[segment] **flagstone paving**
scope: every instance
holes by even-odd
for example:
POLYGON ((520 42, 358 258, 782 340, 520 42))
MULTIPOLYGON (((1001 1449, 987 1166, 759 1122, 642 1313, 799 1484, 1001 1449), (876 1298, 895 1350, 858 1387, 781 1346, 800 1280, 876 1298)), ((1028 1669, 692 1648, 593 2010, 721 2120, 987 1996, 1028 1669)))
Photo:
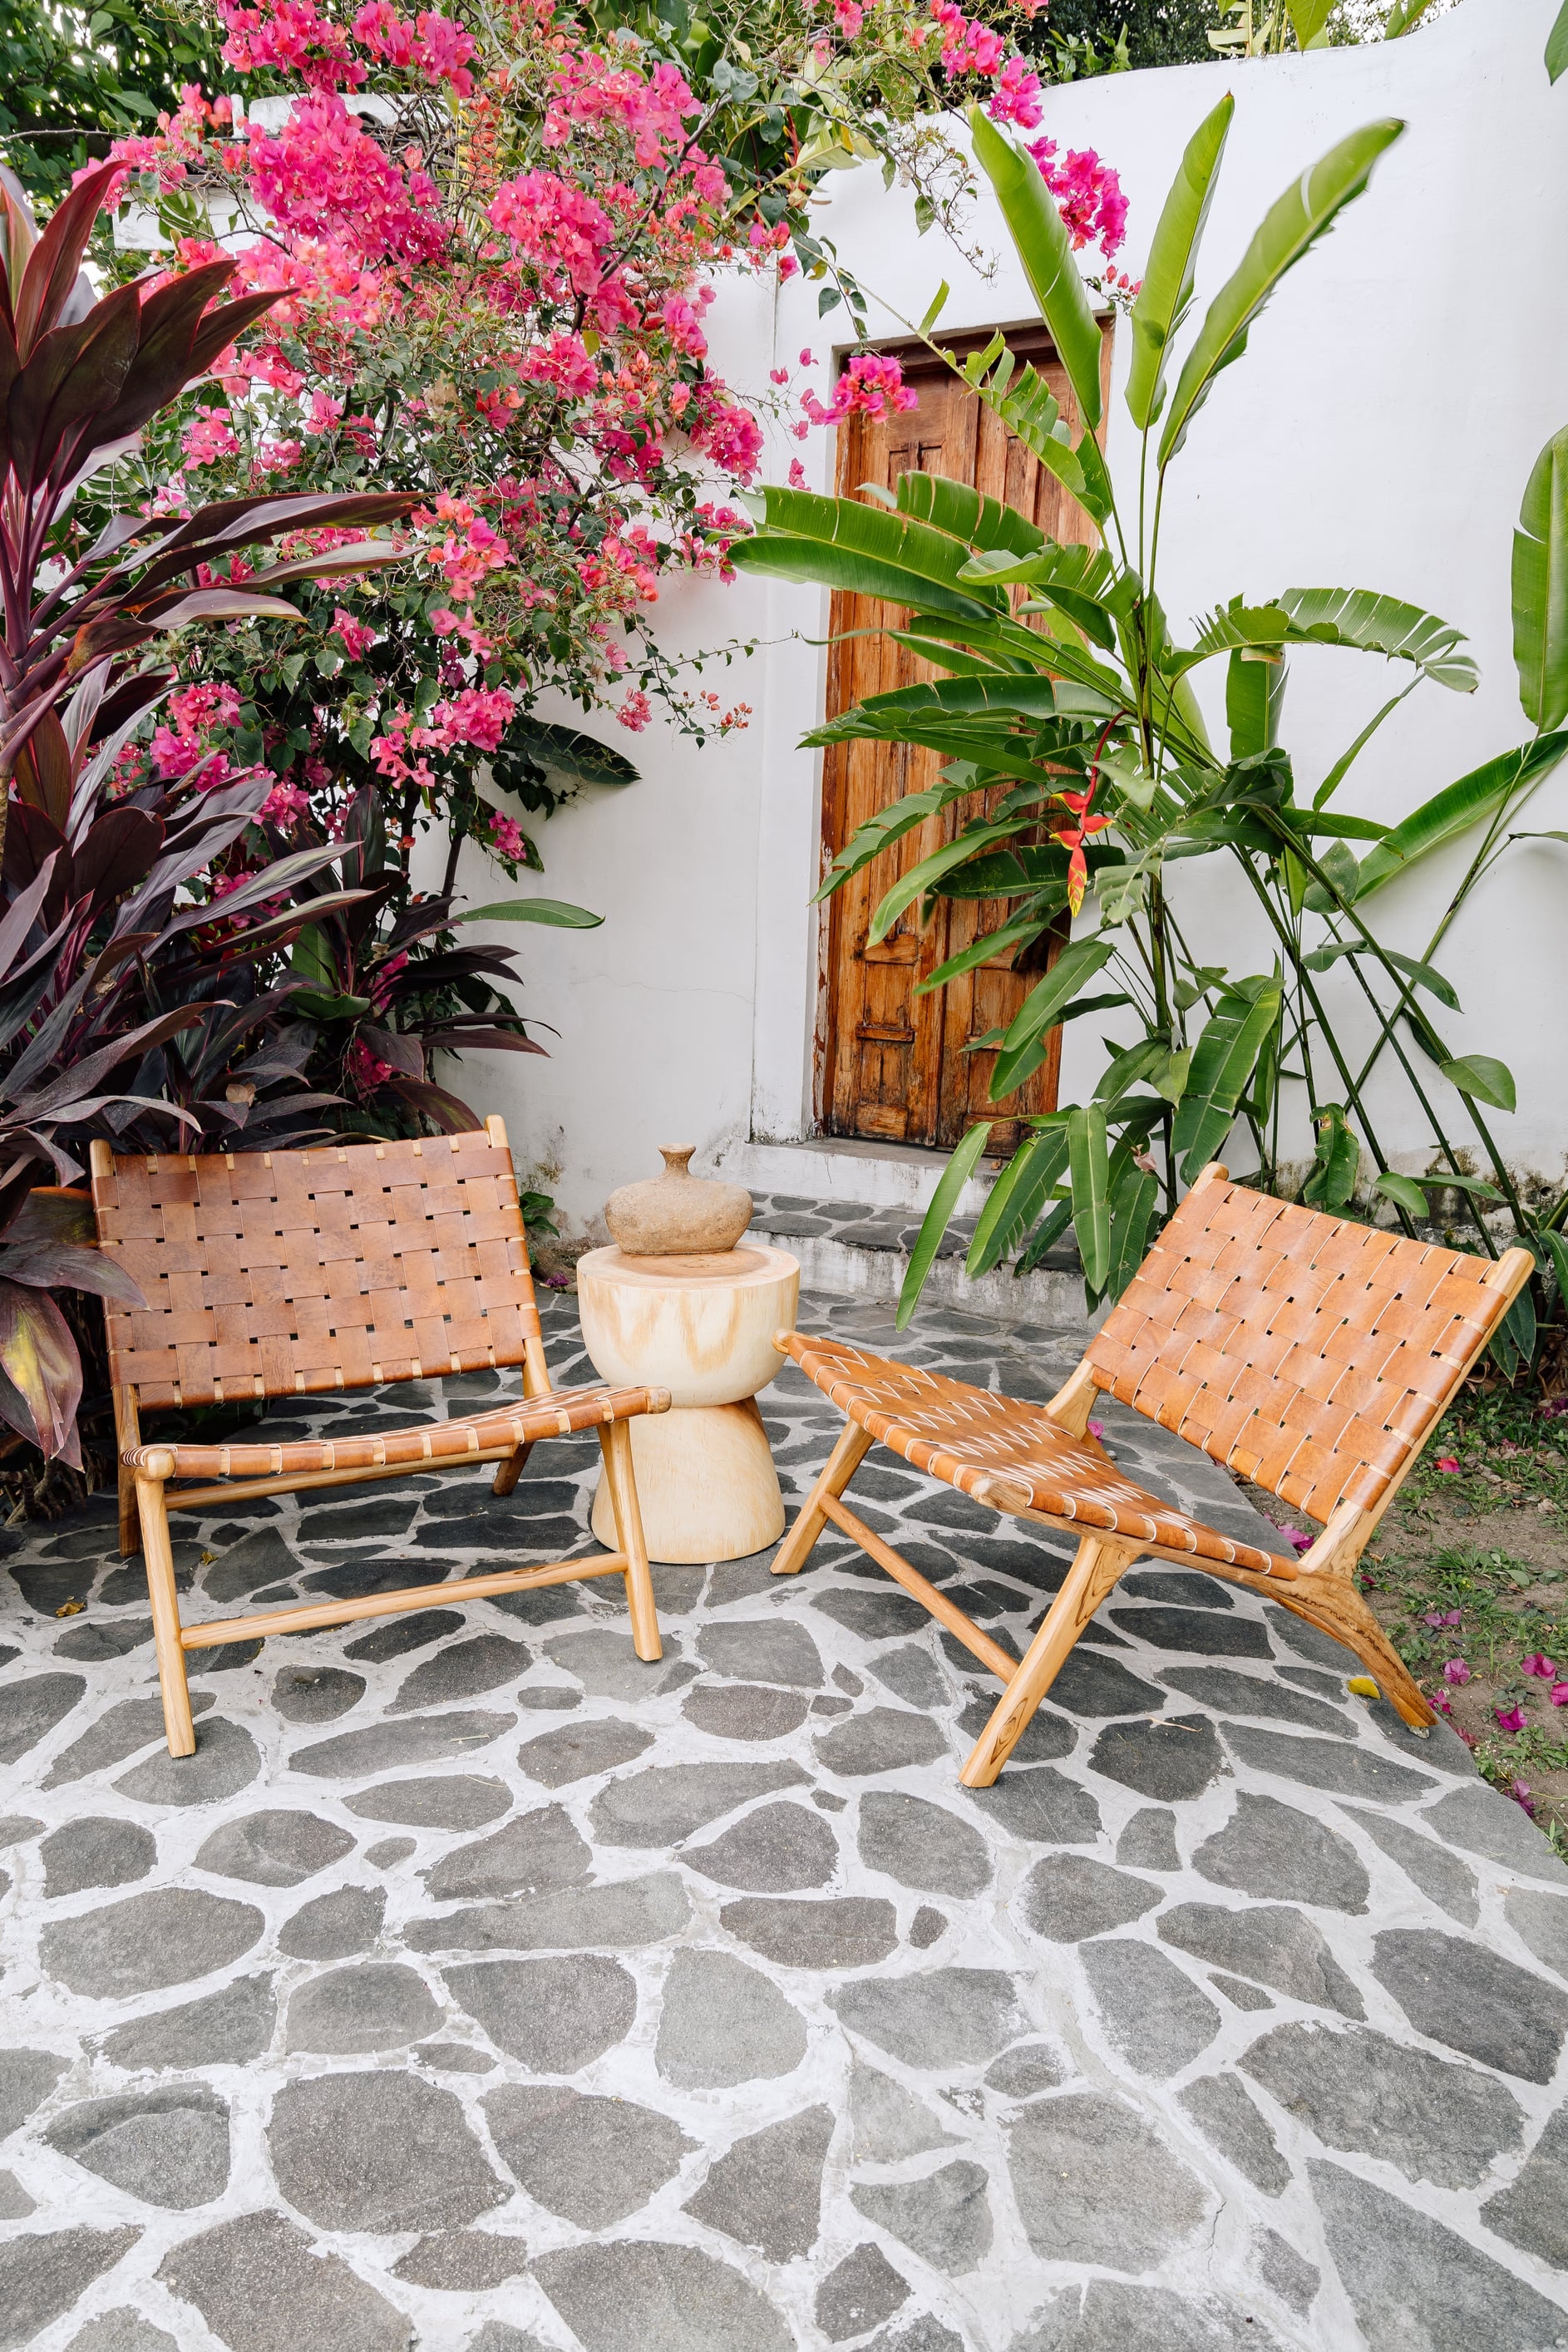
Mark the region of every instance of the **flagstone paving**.
MULTIPOLYGON (((956 1772, 993 1697, 973 1661, 837 1537, 788 1584, 759 1559, 657 1572, 666 1658, 637 1662, 617 1591, 600 1581, 198 1655, 196 1758, 165 1757, 141 1568, 118 1561, 108 1497, 72 1521, 13 1536, 0 1617, 0 2351, 361 2352, 1056 2352, 1056 2347, 1526 2352, 1568 2347, 1568 1873, 1444 1727, 1425 1741, 1346 1690, 1347 1654, 1240 1589, 1152 1563, 1125 1578, 992 1791, 963 1791, 956 1772)), ((481 1474, 215 1512, 175 1543, 191 1609, 375 1591, 583 1543, 598 1453, 591 1437, 541 1445, 510 1502, 481 1474)), ((856 1487, 865 1516, 1015 1649, 1063 1575, 1068 1547, 874 1454, 856 1487)), ((1063 1335, 933 1309, 900 1341, 886 1309, 817 1298, 801 1318, 1029 1398, 1048 1396, 1068 1356, 1063 1335)), ((1253 1517, 1220 1472, 1159 1431, 1108 1411, 1108 1436, 1131 1472, 1242 1534, 1253 1517)), ((805 1491, 837 1419, 793 1370, 762 1402, 787 1494, 805 1491)), ((437 1389, 323 1402, 286 1429, 362 1427, 444 1409, 437 1389)), ((570 1300, 545 1309, 557 1376, 584 1376, 570 1300)), ((445 1385, 455 1412, 502 1385, 489 1374, 445 1385)))

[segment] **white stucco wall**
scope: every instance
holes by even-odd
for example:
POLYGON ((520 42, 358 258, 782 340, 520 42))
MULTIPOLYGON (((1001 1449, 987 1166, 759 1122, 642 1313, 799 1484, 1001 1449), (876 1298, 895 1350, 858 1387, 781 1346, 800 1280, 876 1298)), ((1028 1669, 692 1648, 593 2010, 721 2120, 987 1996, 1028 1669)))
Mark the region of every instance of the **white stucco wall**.
MULTIPOLYGON (((1423 686, 1373 741, 1335 805, 1389 822, 1486 757, 1526 739, 1511 656, 1509 578, 1511 526, 1533 457, 1568 415, 1568 309, 1561 291, 1561 245, 1568 207, 1568 89, 1551 91, 1540 60, 1557 0, 1468 0, 1425 31, 1386 46, 1114 77, 1050 92, 1045 126, 1062 146, 1092 145, 1117 166, 1131 203, 1125 263, 1137 274, 1184 142, 1228 85, 1238 105, 1199 273, 1200 303, 1215 291, 1288 180, 1357 124, 1393 113, 1410 125, 1362 199, 1290 278, 1194 424, 1168 500, 1160 592, 1176 626, 1231 594, 1331 584, 1376 588, 1424 605, 1468 632, 1483 679, 1473 697, 1423 686)), ((816 999, 817 759, 794 747, 822 708, 826 600, 814 592, 745 581, 682 586, 666 598, 670 647, 757 638, 755 656, 701 681, 753 706, 751 730, 700 754, 658 723, 633 743, 644 782, 568 805, 543 830, 544 892, 590 905, 607 919, 592 934, 521 933, 528 1014, 556 1028, 551 1058, 473 1055, 464 1068, 468 1098, 506 1114, 521 1164, 534 1169, 581 1232, 614 1185, 656 1167, 659 1141, 694 1141, 711 1158, 740 1139, 789 1139, 810 1132, 811 1030, 816 999)), ((1518 845, 1468 908, 1441 956, 1465 1009, 1445 1020, 1457 1049, 1497 1053, 1515 1070, 1521 1109, 1495 1125, 1512 1160, 1551 1177, 1567 1161, 1565 847, 1518 845)), ((975 230, 1000 262, 989 281, 967 268, 940 236, 916 236, 909 205, 868 171, 842 176, 826 225, 846 261, 885 302, 872 331, 895 336, 945 276, 953 286, 943 328, 1018 321, 1033 314, 998 222, 982 207, 975 230)), ((1303 798, 1405 673, 1366 657, 1315 650, 1293 655, 1284 730, 1303 798)), ((795 282, 775 297, 750 282, 725 285, 710 316, 715 363, 737 384, 759 383, 807 344, 826 362, 836 318, 817 322, 815 289, 795 282)), ((1218 857, 1182 872, 1184 922, 1233 971, 1264 968, 1264 931, 1244 891, 1218 857)), ((1438 856, 1373 903, 1388 943, 1419 950, 1464 864, 1458 851, 1438 856)), ((1428 1139, 1419 1112, 1396 1085, 1382 1103, 1384 1148, 1417 1166, 1428 1139)), ((1129 352, 1119 337, 1109 455, 1125 482, 1136 445, 1121 394, 1129 352)), ((773 479, 799 454, 815 487, 831 486, 827 436, 780 442, 773 479)), ((1533 827, 1568 824, 1568 768, 1522 820, 1533 827)), ((1064 1100, 1092 1068, 1099 1043, 1069 1027, 1064 1100)), ((474 896, 496 894, 477 854, 462 878, 474 896)), ((1222 721, 1223 667, 1204 673, 1222 721)))

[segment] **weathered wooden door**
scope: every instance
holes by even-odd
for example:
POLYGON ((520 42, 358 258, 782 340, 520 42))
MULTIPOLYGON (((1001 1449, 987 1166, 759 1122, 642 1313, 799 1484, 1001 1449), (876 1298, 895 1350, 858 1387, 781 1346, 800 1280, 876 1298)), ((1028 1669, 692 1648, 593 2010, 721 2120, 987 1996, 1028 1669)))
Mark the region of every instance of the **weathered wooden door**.
MULTIPOLYGON (((1009 1023, 1046 961, 1037 950, 1034 970, 1013 972, 1009 957, 985 963, 937 993, 916 995, 916 982, 1005 916, 1002 903, 947 899, 924 930, 915 906, 880 943, 868 944, 870 916, 898 876, 955 834, 970 811, 963 806, 926 824, 861 870, 828 903, 825 1050, 822 1056, 820 1117, 829 1133, 950 1148, 978 1117, 999 1118, 991 1149, 1010 1151, 1020 1130, 1006 1116, 1055 1108, 1059 1071, 1059 1031, 1041 1068, 1000 1108, 987 1097, 994 1050, 969 1050, 976 1039, 1009 1023)), ((1089 540, 1093 528, 1057 481, 949 372, 917 346, 900 356, 921 404, 889 420, 857 415, 838 428, 837 488, 846 497, 868 481, 891 489, 904 471, 921 470, 957 478, 1023 511, 1058 541, 1089 540)), ((856 743, 833 747, 825 756, 823 871, 860 823, 890 803, 937 781, 937 755, 914 747, 856 743)), ((898 609, 866 598, 836 593, 832 601, 827 712, 833 716, 869 695, 942 675, 882 635, 852 634, 900 625, 898 609)), ((1077 409, 1064 372, 1041 334, 1011 335, 1012 349, 1040 369, 1076 430, 1077 409)), ((984 338, 953 339, 960 355, 984 338)), ((1110 329, 1106 327, 1104 379, 1109 380, 1110 329)))

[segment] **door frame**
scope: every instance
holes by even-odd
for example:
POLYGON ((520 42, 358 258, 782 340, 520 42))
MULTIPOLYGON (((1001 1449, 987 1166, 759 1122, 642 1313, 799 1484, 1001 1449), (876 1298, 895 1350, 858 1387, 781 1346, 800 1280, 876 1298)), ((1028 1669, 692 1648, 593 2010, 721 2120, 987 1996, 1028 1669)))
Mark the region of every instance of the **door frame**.
MULTIPOLYGON (((810 1066, 809 1135, 829 1139, 834 1055, 833 1015, 833 947, 834 901, 828 898, 816 907, 815 985, 811 992, 812 1023, 810 1066)), ((999 331, 1019 362, 1058 361, 1059 356, 1047 329, 1038 320, 958 331, 934 339, 942 349, 962 361, 984 349, 999 331)), ((924 346, 904 336, 853 346, 901 359, 906 381, 936 380, 948 373, 924 346)), ((1103 445, 1110 411, 1114 350, 1114 312, 1094 314, 1101 337, 1100 375, 1102 420, 1098 437, 1103 445)), ((817 880, 825 878, 835 853, 828 833, 830 804, 819 757, 816 821, 817 880)), ((836 647, 831 634, 832 595, 827 596, 825 620, 827 630, 821 675, 822 724, 831 699, 836 647)), ((841 429, 835 426, 832 478, 836 495, 844 496, 841 429)), ((941 1144, 905 1144, 879 1147, 929 1153, 934 1160, 948 1156, 941 1144)), ((1061 1033, 1059 1024, 1051 1034, 1049 1059, 1054 1079, 1060 1071, 1061 1033)), ((835 352, 835 381, 851 347, 842 347, 835 352)), ((871 1149, 875 1139, 858 1139, 871 1149)))

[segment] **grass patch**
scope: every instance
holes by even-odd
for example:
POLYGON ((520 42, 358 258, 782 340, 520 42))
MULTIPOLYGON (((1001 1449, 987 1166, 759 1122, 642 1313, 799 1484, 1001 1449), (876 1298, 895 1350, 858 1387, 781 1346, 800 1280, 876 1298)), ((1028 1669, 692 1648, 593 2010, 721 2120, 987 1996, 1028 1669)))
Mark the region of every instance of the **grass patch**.
MULTIPOLYGON (((1563 1859, 1568 1862, 1568 1702, 1553 1703, 1553 1687, 1568 1695, 1568 1399, 1540 1402, 1500 1388, 1468 1390, 1446 1416, 1383 1522, 1361 1565, 1364 1595, 1423 1690, 1471 1749, 1483 1777, 1522 1805, 1563 1859)), ((1269 1498, 1263 1507, 1279 1523, 1289 1517, 1287 1507, 1269 1498)))

